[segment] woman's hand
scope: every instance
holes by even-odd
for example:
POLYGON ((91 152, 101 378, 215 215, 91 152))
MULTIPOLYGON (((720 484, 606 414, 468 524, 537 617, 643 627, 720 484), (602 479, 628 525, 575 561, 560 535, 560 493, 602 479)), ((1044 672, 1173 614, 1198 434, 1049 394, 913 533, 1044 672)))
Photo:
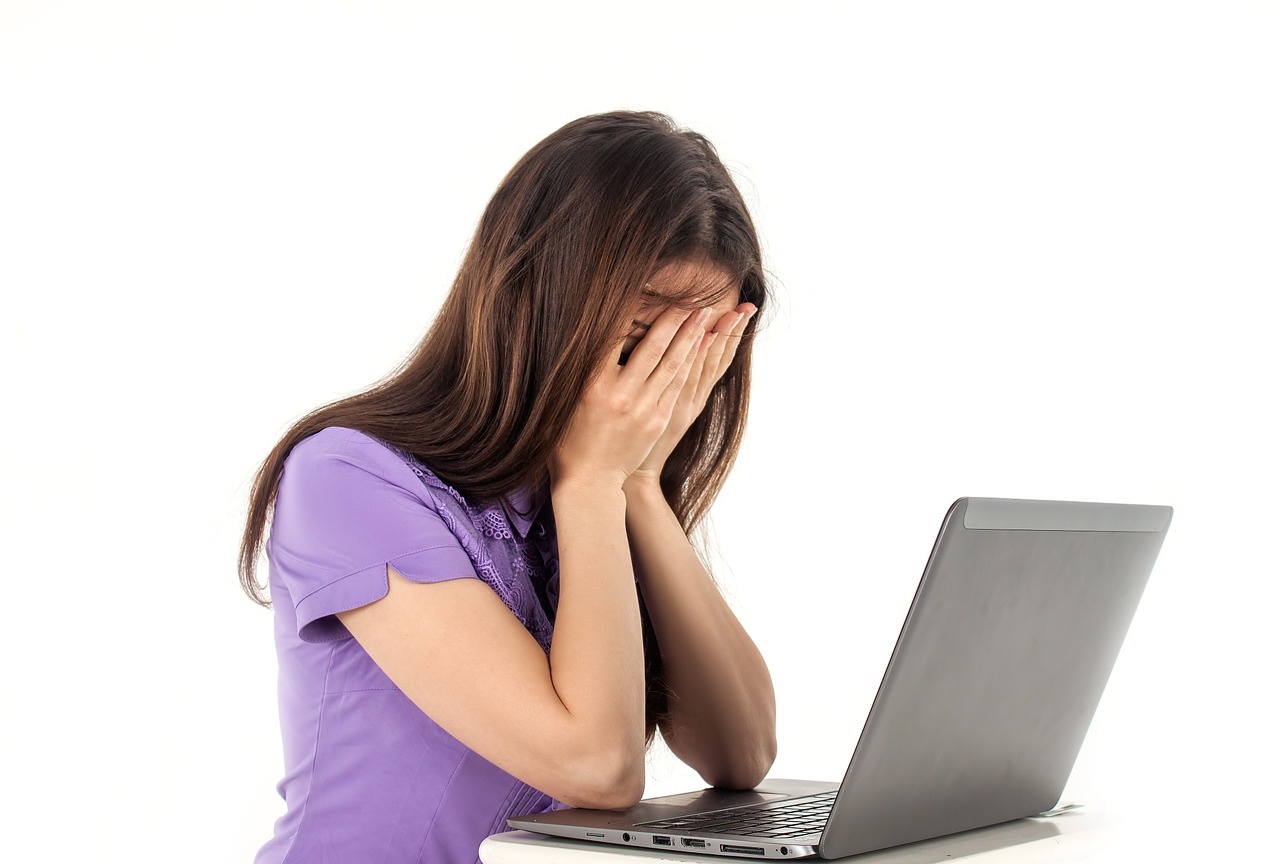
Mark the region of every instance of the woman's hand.
POLYGON ((712 311, 708 309, 692 312, 672 308, 661 314, 622 366, 615 360, 623 350, 625 339, 608 354, 584 392, 568 428, 553 457, 551 469, 553 483, 585 481, 610 485, 620 489, 652 452, 671 427, 674 412, 683 401, 694 371, 704 369, 710 335, 704 331, 712 311))
MULTIPOLYGON (((733 310, 722 315, 713 328, 703 336, 702 344, 676 399, 666 427, 628 480, 628 485, 648 483, 657 484, 666 461, 686 432, 705 408, 711 390, 729 368, 748 323, 757 310, 753 304, 743 303, 733 310)), ((651 337, 651 330, 636 347, 637 352, 651 337)))

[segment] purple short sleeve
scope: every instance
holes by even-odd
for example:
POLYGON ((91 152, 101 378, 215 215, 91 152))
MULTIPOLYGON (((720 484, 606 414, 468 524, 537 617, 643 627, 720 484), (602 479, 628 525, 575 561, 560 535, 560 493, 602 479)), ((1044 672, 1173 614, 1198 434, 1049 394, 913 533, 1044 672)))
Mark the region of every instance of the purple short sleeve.
POLYGON ((323 430, 296 445, 287 458, 279 487, 268 548, 273 564, 296 609, 299 636, 308 643, 350 638, 335 614, 365 605, 384 597, 388 590, 387 565, 414 582, 435 582, 478 575, 456 536, 446 527, 420 479, 398 455, 362 432, 338 427, 323 430))

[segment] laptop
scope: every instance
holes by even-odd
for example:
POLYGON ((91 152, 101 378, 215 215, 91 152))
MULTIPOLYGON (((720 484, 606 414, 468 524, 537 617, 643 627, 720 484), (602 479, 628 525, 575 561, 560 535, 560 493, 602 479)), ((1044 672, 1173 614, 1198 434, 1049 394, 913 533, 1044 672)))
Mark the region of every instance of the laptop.
POLYGON ((1169 526, 1173 509, 1162 506, 962 497, 947 512, 842 783, 767 779, 753 791, 711 789, 645 800, 624 811, 573 809, 509 818, 509 826, 543 834, 662 851, 753 858, 839 858, 1045 813, 1058 803, 1169 526))

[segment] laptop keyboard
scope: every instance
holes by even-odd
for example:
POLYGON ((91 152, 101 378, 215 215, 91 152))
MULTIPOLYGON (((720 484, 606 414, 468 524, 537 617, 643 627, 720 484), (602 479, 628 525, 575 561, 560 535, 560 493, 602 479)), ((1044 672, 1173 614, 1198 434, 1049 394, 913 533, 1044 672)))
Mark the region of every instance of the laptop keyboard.
POLYGON ((777 802, 683 816, 677 818, 638 823, 636 827, 641 828, 701 833, 735 835, 786 839, 820 833, 825 825, 838 790, 777 802))

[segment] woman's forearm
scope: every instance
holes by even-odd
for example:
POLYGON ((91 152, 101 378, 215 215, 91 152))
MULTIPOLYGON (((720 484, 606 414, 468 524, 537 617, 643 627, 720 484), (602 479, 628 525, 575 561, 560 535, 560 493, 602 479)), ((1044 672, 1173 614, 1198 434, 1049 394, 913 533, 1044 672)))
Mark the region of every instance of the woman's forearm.
POLYGON ((726 602, 690 544, 680 524, 655 484, 627 486, 626 526, 644 600, 660 646, 669 693, 668 714, 661 726, 665 740, 676 755, 696 769, 709 784, 732 788, 751 788, 763 780, 776 754, 774 691, 768 669, 759 651, 726 602))
POLYGON ((610 730, 610 734, 587 745, 616 751, 621 780, 639 796, 644 784, 644 705, 645 687, 641 625, 624 522, 625 498, 619 489, 569 482, 553 484, 552 497, 560 549, 560 590, 556 624, 550 651, 551 680, 568 711, 590 728, 610 730))

